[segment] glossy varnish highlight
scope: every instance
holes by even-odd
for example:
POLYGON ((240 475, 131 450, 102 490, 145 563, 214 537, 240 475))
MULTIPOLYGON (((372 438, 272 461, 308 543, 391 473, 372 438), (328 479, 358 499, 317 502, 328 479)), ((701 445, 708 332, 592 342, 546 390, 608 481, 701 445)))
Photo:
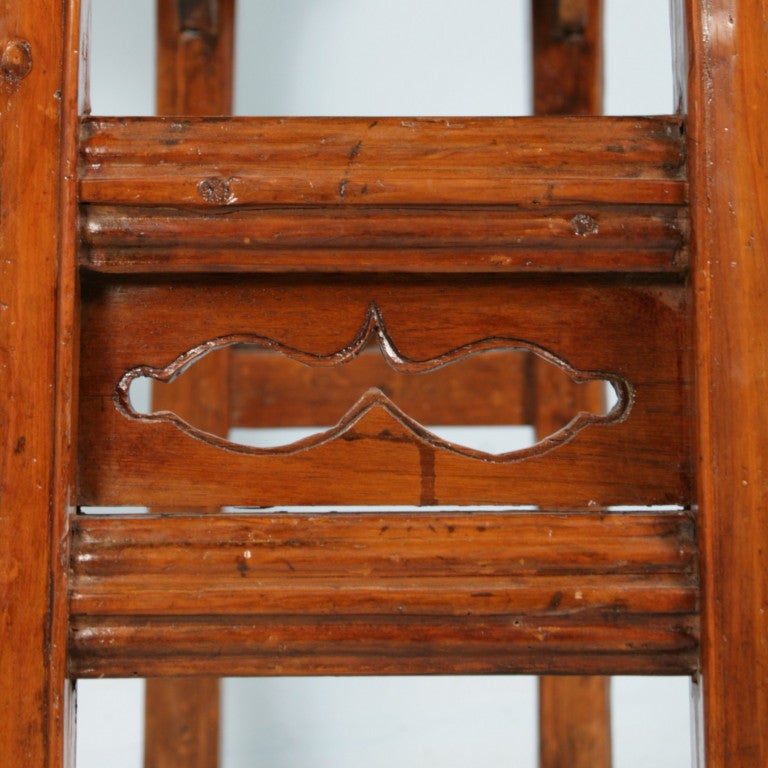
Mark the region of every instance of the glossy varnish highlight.
POLYGON ((78 520, 73 545, 71 671, 75 675, 239 674, 339 674, 511 672, 688 673, 695 667, 697 643, 697 584, 693 525, 689 514, 505 512, 467 515, 423 512, 414 513, 246 515, 102 518, 87 516, 78 520))

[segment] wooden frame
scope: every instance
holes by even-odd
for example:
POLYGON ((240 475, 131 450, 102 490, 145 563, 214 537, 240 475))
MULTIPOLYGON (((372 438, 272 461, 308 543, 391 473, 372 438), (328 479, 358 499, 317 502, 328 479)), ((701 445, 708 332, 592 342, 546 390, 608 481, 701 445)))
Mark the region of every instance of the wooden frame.
MULTIPOLYGON (((760 23, 766 23, 766 9, 760 0, 688 0, 690 60, 689 118, 686 122, 690 159, 693 324, 686 326, 696 354, 697 523, 702 585, 701 673, 704 684, 702 739, 708 766, 760 768, 768 762, 766 648, 766 570, 762 557, 768 535, 768 434, 758 426, 768 422, 768 331, 761 314, 768 288, 765 177, 766 137, 761 129, 768 109, 765 68, 768 44, 760 23)), ((70 697, 65 675, 65 637, 69 625, 67 552, 75 407, 71 395, 77 381, 76 346, 79 309, 75 267, 76 66, 78 4, 43 0, 7 1, 0 8, 0 30, 3 34, 1 138, 3 291, 0 336, 2 386, 9 396, 4 411, 2 460, 3 506, 0 518, 4 613, 0 629, 2 682, 9 695, 2 699, 0 755, 7 766, 64 766, 70 754, 70 697)), ((77 624, 71 637, 72 670, 88 669, 77 624)), ((672 294, 683 297, 688 289, 672 276, 672 294)), ((74 571, 72 596, 81 595, 82 575, 74 571)), ((669 312, 686 316, 685 304, 670 303, 669 312)), ((687 585, 697 593, 695 572, 686 571, 687 585)), ((76 562, 83 538, 73 539, 76 562)), ((222 529, 230 522, 210 520, 211 527, 222 529)), ((116 596, 116 572, 107 586, 116 596)))
POLYGON ((0 4, 0 187, 2 194, 0 221, 0 386, 4 403, 0 407, 0 682, 0 762, 5 766, 60 768, 74 763, 74 696, 72 683, 66 678, 68 619, 67 591, 70 514, 75 502, 74 483, 77 387, 76 178, 80 7, 79 2, 10 0, 0 4))
POLYGON ((762 127, 768 115, 768 37, 765 33, 768 11, 761 0, 704 1, 688 4, 691 63, 688 91, 691 163, 691 204, 695 256, 692 270, 697 352, 697 439, 703 630, 702 653, 703 717, 700 721, 701 741, 707 766, 759 766, 768 763, 768 570, 764 556, 768 548, 768 375, 768 326, 764 319, 765 298, 768 293, 768 264, 764 256, 768 242, 768 137, 762 127))

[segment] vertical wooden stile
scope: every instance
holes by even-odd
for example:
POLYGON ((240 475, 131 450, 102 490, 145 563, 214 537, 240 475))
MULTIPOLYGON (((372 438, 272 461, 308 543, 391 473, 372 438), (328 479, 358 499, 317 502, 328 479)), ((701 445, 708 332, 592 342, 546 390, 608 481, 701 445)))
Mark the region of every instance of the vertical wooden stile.
POLYGON ((694 257, 692 272, 697 338, 698 501, 702 579, 702 630, 703 740, 708 768, 759 768, 768 764, 768 467, 768 327, 765 317, 768 286, 768 139, 765 126, 768 115, 768 9, 764 0, 705 0, 687 3, 691 64, 688 94, 691 159, 691 205, 694 257))
MULTIPOLYGON (((534 113, 538 115, 601 114, 603 98, 602 51, 602 0, 532 0, 533 84, 534 113)), ((597 676, 558 677, 542 676, 539 680, 539 720, 540 768, 611 768, 611 758, 609 678, 597 676)), ((529 356, 527 395, 530 418, 538 437, 554 433, 561 413, 582 410, 601 412, 606 399, 600 385, 592 383, 575 390, 564 391, 551 366, 537 356, 529 356), (575 394, 578 402, 571 401, 575 394)))
MULTIPOLYGON (((157 112, 161 115, 229 115, 232 109, 234 21, 234 0, 184 0, 158 0, 157 91, 157 112)), ((217 678, 186 680, 182 678, 147 679, 145 711, 145 768, 214 768, 218 765, 220 684, 217 678)), ((156 408, 192 413, 197 423, 216 434, 226 434, 229 424, 229 355, 205 357, 196 368, 195 377, 184 377, 172 392, 161 385, 153 387, 152 398, 156 408)), ((204 508, 199 512, 215 512, 217 508, 204 508)))
POLYGON ((597 114, 601 111, 603 78, 602 27, 602 0, 532 0, 533 68, 534 113, 544 115, 564 115, 597 114))
POLYGON ((74 692, 66 677, 68 519, 74 499, 73 476, 75 356, 76 249, 75 160, 76 154, 80 3, 76 0, 4 0, 0 5, 0 362, 0 605, 0 680, 4 692, 0 700, 0 764, 12 768, 66 768, 74 764, 74 692))

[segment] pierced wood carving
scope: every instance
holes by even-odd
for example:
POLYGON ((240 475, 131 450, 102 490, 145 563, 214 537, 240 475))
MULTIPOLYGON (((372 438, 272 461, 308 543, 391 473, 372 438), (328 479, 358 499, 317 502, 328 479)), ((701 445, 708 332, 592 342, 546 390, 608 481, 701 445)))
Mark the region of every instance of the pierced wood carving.
MULTIPOLYGON (((328 355, 321 355, 287 346, 276 340, 253 334, 237 334, 216 338, 187 351, 163 368, 138 366, 127 371, 118 383, 115 395, 116 406, 127 417, 140 420, 169 422, 190 436, 230 451, 258 454, 293 453, 338 439, 350 439, 350 431, 355 425, 365 422, 378 408, 396 421, 415 441, 485 461, 510 462, 545 453, 570 440, 579 432, 591 424, 605 424, 623 421, 628 415, 632 401, 632 388, 623 377, 607 373, 577 370, 550 351, 522 339, 492 337, 475 341, 426 360, 409 359, 400 353, 387 331, 379 308, 372 302, 357 336, 346 346, 328 355), (308 366, 328 368, 347 364, 358 359, 371 342, 376 343, 383 358, 393 371, 400 374, 424 374, 455 364, 481 353, 523 351, 532 352, 559 368, 571 381, 578 383, 600 380, 610 383, 616 394, 616 402, 607 413, 576 412, 558 431, 540 438, 533 446, 492 452, 443 439, 399 406, 379 386, 369 387, 332 427, 296 441, 267 448, 245 445, 203 430, 171 411, 139 412, 131 401, 130 388, 135 380, 145 376, 161 382, 169 382, 188 371, 200 359, 211 352, 238 345, 275 353, 308 366)), ((482 387, 484 382, 478 381, 476 387, 482 387)))

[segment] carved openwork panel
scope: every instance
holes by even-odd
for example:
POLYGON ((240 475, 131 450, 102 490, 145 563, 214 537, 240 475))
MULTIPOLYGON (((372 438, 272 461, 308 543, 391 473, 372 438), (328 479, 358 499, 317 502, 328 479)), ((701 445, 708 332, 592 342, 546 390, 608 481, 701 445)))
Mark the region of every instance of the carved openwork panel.
MULTIPOLYGON (((687 495, 688 468, 684 459, 687 443, 686 386, 670 386, 669 380, 685 367, 681 294, 676 288, 595 286, 583 278, 565 281, 424 279, 373 280, 221 278, 200 285, 175 279, 89 281, 85 288, 82 419, 81 502, 91 504, 212 505, 269 506, 291 504, 535 504, 549 506, 680 503, 687 495), (131 382, 144 375, 161 381, 194 374, 196 360, 228 350, 233 358, 244 344, 257 348, 268 366, 291 364, 311 372, 295 398, 329 402, 338 415, 304 425, 317 428, 308 437, 265 446, 242 446, 226 435, 213 435, 173 412, 136 410, 130 398, 131 382), (536 356, 559 368, 565 389, 584 387, 588 381, 608 382, 617 397, 606 413, 592 413, 575 408, 550 435, 540 435, 531 446, 485 449, 441 436, 423 403, 435 389, 407 393, 397 382, 443 375, 441 390, 454 388, 453 403, 497 398, 508 411, 500 423, 529 423, 522 398, 526 362, 536 356), (371 358, 385 362, 386 375, 363 370, 371 358), (326 384, 312 376, 327 371, 326 384), (516 418, 505 403, 516 403, 516 418)), ((239 401, 249 382, 241 371, 230 391, 229 401, 239 401)), ((258 371, 260 357, 251 350, 247 370, 258 371)), ((268 415, 268 405, 255 403, 249 409, 268 415)), ((282 412, 301 411, 287 404, 282 412)))
MULTIPOLYGON (((342 440, 378 411, 390 415, 415 443, 488 461, 508 462, 544 453, 570 440, 589 424, 614 423, 626 419, 631 407, 632 391, 626 380, 612 374, 602 379, 599 374, 575 370, 545 350, 522 340, 507 338, 484 338, 426 360, 408 359, 401 354, 387 332, 379 307, 372 303, 355 338, 343 348, 325 356, 285 346, 276 340, 242 333, 212 340, 184 353, 161 369, 144 365, 127 371, 116 387, 117 408, 129 418, 144 421, 169 422, 192 437, 227 450, 256 455, 305 451, 334 440, 342 440), (262 361, 272 374, 272 390, 287 386, 299 376, 293 367, 280 369, 288 361, 316 370, 337 372, 342 387, 353 393, 353 400, 327 428, 316 428, 299 440, 288 437, 273 445, 264 445, 258 435, 250 444, 234 441, 228 432, 219 436, 195 424, 196 407, 189 419, 174 411, 153 410, 145 414, 138 412, 130 396, 131 385, 142 376, 158 382, 170 382, 180 375, 194 376, 194 363, 209 355, 225 355, 233 350, 244 356, 257 354, 250 368, 257 372, 262 361), (433 385, 419 392, 418 384, 432 372, 443 371, 441 382, 446 391, 455 390, 450 401, 441 403, 445 421, 482 429, 487 423, 504 424, 503 415, 494 414, 490 398, 495 397, 504 412, 511 410, 508 400, 520 411, 525 409, 524 373, 515 383, 511 377, 528 364, 527 355, 535 354, 561 370, 565 381, 560 387, 602 382, 613 386, 617 403, 606 414, 577 410, 552 434, 539 436, 530 446, 515 447, 514 442, 494 448, 477 447, 442 437, 419 416, 420 410, 430 411, 429 396, 444 401, 442 387, 433 385), (454 371, 461 363, 483 355, 487 358, 474 380, 464 371, 454 371), (385 369, 376 365, 374 339, 385 369), (472 424, 471 413, 482 413, 479 422, 472 424), (410 408, 398 402, 402 396, 409 400, 410 408), (399 383, 405 378, 416 387, 399 383)), ((287 403, 279 409, 289 423, 296 423, 298 413, 304 413, 307 425, 317 424, 319 415, 337 403, 337 383, 332 376, 323 378, 313 375, 304 380, 308 392, 296 391, 297 404, 287 403)), ((257 390, 250 397, 263 397, 261 407, 255 406, 256 421, 269 422, 276 428, 285 426, 278 418, 268 418, 275 395, 262 375, 258 382, 233 381, 229 400, 239 400, 244 390, 257 390)), ((223 376, 229 375, 226 356, 217 365, 223 376)), ((522 415, 515 423, 525 423, 522 415)))

